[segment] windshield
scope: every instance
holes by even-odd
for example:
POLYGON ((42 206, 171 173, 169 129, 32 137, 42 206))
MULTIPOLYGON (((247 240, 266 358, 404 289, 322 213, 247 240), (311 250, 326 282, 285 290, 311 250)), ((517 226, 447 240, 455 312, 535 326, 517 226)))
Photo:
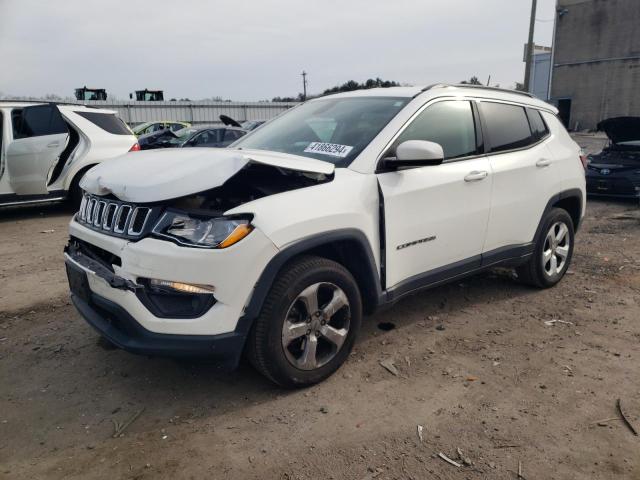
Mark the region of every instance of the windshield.
POLYGON ((302 104, 270 122, 233 144, 232 148, 268 150, 303 156, 330 162, 338 166, 347 166, 371 141, 382 129, 407 103, 411 99, 405 98, 379 97, 348 97, 344 98, 330 98, 315 100, 302 104))
POLYGON ((132 129, 134 133, 136 135, 142 132, 147 128, 153 124, 153 122, 146 122, 136 126, 132 129))

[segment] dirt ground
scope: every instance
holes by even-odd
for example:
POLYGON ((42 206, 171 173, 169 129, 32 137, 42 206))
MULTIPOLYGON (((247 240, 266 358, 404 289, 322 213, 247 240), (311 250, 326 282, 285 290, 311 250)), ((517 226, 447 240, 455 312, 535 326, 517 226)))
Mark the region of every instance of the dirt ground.
POLYGON ((640 479, 640 441, 620 419, 615 407, 618 397, 630 421, 640 430, 640 217, 636 203, 589 201, 588 216, 578 234, 574 260, 566 278, 554 289, 538 291, 517 284, 508 271, 494 271, 412 296, 388 310, 367 318, 351 359, 329 381, 302 391, 281 391, 245 365, 232 374, 215 374, 210 364, 137 356, 105 347, 69 304, 61 254, 70 212, 60 206, 0 212, 0 479, 166 479, 516 479, 519 462, 525 479, 640 479), (114 423, 122 424, 139 414, 119 438, 113 438, 114 423), (379 364, 391 358, 400 373, 396 377, 379 364), (436 455, 441 452, 462 466, 453 466, 436 455), (393 323, 394 329, 383 332, 379 323, 393 323), (416 431, 422 425, 422 441, 416 431))

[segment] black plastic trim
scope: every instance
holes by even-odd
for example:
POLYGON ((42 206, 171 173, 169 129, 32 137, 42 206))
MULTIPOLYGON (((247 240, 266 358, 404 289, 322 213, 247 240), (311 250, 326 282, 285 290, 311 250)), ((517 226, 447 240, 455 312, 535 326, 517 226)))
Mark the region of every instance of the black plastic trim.
POLYGON ((374 256, 367 238, 363 232, 357 229, 342 229, 311 236, 301 240, 279 252, 272 258, 263 271, 255 286, 251 299, 238 323, 235 332, 245 334, 250 330, 254 319, 258 316, 264 301, 278 273, 289 260, 298 255, 318 247, 340 241, 348 240, 357 242, 367 257, 367 262, 363 267, 367 269, 368 287, 375 289, 378 305, 382 296, 382 291, 380 285, 380 279, 374 256))
POLYGON ((83 300, 76 295, 71 294, 72 301, 77 310, 92 327, 114 344, 124 350, 138 354, 183 357, 207 357, 218 361, 218 368, 225 370, 233 370, 239 363, 245 341, 245 336, 234 332, 220 335, 187 335, 161 334, 149 331, 143 327, 125 310, 113 302, 93 293, 89 302, 83 300))
POLYGON ((64 190, 55 190, 45 194, 28 195, 8 194, 0 194, 0 207, 4 204, 11 204, 33 202, 43 202, 62 199, 65 198, 68 192, 64 190))

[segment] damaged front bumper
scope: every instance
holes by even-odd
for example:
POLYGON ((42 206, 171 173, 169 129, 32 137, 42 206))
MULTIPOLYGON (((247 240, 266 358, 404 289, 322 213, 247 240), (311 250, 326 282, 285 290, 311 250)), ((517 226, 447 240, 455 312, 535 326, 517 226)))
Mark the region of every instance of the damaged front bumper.
POLYGON ((73 221, 70 226, 71 240, 65 251, 65 261, 73 303, 89 324, 118 347, 135 353, 176 356, 206 356, 214 359, 224 368, 234 368, 238 363, 251 322, 243 317, 244 307, 250 298, 260 271, 276 251, 275 247, 258 229, 237 245, 223 251, 214 251, 181 247, 167 241, 146 239, 134 242, 101 234, 73 221), (211 295, 186 295, 186 305, 195 305, 198 296, 209 300, 198 308, 185 311, 182 307, 171 310, 180 299, 167 296, 160 302, 150 302, 148 298, 154 294, 145 280, 150 278, 173 280, 184 282, 216 285, 215 297, 211 295), (158 311, 153 308, 170 308, 169 315, 158 311))

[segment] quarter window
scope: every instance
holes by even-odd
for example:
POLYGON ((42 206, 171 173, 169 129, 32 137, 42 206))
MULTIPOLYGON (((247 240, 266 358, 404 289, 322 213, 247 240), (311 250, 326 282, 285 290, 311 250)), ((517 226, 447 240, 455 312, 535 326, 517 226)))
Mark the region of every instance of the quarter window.
MULTIPOLYGON (((131 131, 125 123, 120 118, 113 114, 100 113, 96 112, 79 111, 73 112, 84 118, 108 133, 119 135, 132 135, 131 131)), ((146 128, 145 132, 148 133, 150 130, 146 128)))
POLYGON ((477 150, 474 119, 470 101, 442 101, 429 106, 415 118, 409 126, 405 129, 394 143, 393 152, 400 143, 410 140, 425 140, 440 144, 443 148, 445 160, 464 157, 476 154, 477 150))
POLYGON ((527 113, 533 135, 536 141, 546 137, 549 133, 548 127, 546 125, 539 111, 532 109, 527 109, 527 113))
POLYGON ((532 134, 524 108, 513 105, 488 102, 481 102, 480 106, 487 130, 487 134, 490 145, 490 152, 498 152, 511 150, 525 147, 537 141, 532 134))

